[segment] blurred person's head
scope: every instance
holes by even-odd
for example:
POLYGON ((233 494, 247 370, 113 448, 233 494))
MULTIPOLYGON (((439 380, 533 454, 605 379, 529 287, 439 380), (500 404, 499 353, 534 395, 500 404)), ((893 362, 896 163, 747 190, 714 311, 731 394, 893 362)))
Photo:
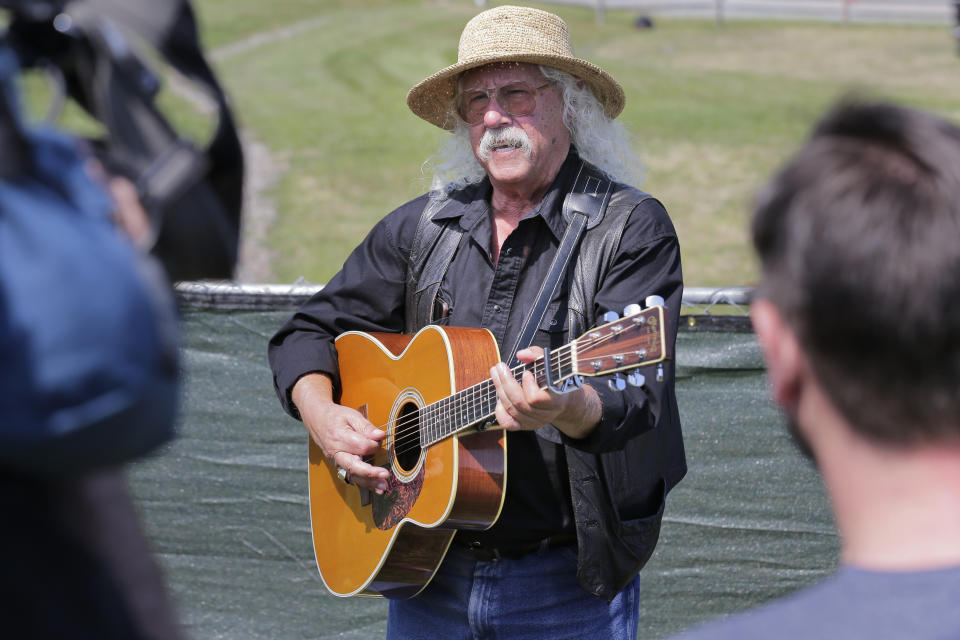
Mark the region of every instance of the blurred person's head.
POLYGON ((767 354, 775 398, 793 415, 792 378, 807 369, 854 433, 877 445, 922 445, 949 442, 960 444, 960 129, 932 115, 889 104, 846 102, 834 108, 816 127, 810 139, 759 195, 752 227, 753 241, 761 262, 762 276, 754 311, 758 334, 767 354), (792 334, 790 340, 772 341, 766 327, 772 317, 792 334))

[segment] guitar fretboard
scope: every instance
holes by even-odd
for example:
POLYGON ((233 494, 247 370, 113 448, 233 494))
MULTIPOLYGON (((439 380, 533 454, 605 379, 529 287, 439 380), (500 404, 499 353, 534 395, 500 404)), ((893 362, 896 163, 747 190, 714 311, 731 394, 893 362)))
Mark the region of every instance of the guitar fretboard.
MULTIPOLYGON (((426 447, 442 440, 458 432, 492 420, 498 399, 493 381, 488 379, 420 409, 419 418, 421 447, 426 447)), ((550 378, 555 382, 560 382, 574 375, 576 368, 576 353, 573 344, 569 344, 550 352, 550 378)), ((519 365, 510 370, 512 374, 519 383, 525 371, 531 371, 540 387, 546 387, 547 379, 544 359, 540 359, 532 363, 519 365)))

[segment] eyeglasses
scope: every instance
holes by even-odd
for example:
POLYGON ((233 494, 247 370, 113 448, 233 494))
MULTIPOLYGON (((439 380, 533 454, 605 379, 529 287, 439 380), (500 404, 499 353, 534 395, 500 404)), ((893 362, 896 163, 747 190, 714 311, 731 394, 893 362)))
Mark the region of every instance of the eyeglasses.
POLYGON ((536 108, 536 97, 539 92, 553 83, 548 82, 538 87, 532 87, 528 83, 518 82, 492 88, 465 91, 458 96, 456 102, 456 110, 461 119, 468 125, 474 125, 482 122, 489 108, 491 97, 496 96, 497 103, 511 116, 526 116, 532 114, 536 108))

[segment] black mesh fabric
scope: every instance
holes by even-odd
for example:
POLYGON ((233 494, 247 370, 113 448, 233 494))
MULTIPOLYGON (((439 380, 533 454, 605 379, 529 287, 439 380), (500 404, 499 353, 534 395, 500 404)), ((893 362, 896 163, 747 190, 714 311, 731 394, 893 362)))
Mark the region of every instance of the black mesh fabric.
MULTIPOLYGON (((301 424, 283 414, 275 397, 265 356, 266 342, 289 312, 186 311, 184 361, 186 380, 179 436, 157 455, 132 467, 130 482, 189 636, 198 639, 276 640, 308 638, 369 639, 385 635, 386 600, 334 597, 325 590, 314 563, 307 503, 307 435, 301 424)), ((759 350, 751 333, 681 332, 677 346, 678 394, 690 472, 668 498, 664 527, 657 551, 643 573, 639 638, 660 638, 708 618, 745 608, 807 585, 829 574, 835 566, 838 541, 823 491, 814 468, 796 452, 768 398, 759 350)))

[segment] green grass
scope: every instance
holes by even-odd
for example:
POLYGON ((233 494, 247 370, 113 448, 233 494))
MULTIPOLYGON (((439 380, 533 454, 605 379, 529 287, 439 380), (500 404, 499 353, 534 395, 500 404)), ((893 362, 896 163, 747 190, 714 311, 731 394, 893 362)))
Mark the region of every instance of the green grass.
MULTIPOLYGON (((933 110, 953 119, 960 118, 960 65, 948 27, 849 26, 799 23, 690 21, 657 19, 655 29, 640 31, 632 26, 635 13, 608 11, 605 25, 596 24, 592 10, 539 4, 561 15, 570 25, 578 53, 610 71, 624 86, 628 102, 621 119, 634 133, 647 170, 644 188, 663 200, 677 225, 683 251, 686 283, 698 286, 741 285, 754 281, 756 268, 747 243, 746 227, 752 195, 803 138, 815 118, 834 100, 852 90, 933 110)), ((246 132, 269 148, 284 170, 272 193, 279 212, 268 237, 275 258, 271 280, 288 283, 300 277, 324 283, 373 224, 386 213, 427 188, 419 167, 446 134, 410 114, 404 102, 406 91, 421 79, 455 60, 460 30, 477 10, 472 0, 329 0, 318 2, 295 0, 197 0, 205 40, 246 132), (252 45, 254 36, 294 26, 287 36, 252 45)))

